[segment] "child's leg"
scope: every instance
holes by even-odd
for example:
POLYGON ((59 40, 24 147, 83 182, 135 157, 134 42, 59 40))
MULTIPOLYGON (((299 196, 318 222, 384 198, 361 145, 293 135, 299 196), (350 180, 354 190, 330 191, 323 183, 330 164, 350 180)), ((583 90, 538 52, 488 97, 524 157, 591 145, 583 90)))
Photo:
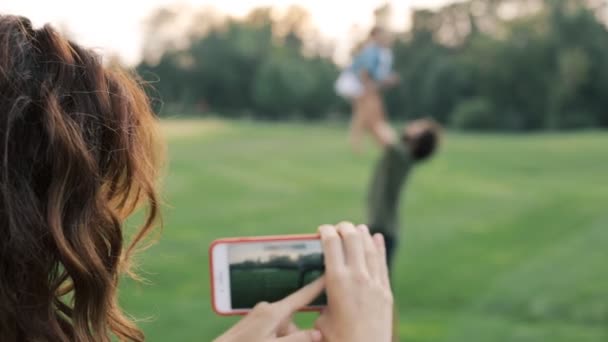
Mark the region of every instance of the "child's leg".
POLYGON ((350 141, 352 149, 357 153, 361 151, 361 146, 363 137, 366 127, 366 122, 367 100, 364 95, 353 100, 353 117, 351 121, 350 134, 350 141))

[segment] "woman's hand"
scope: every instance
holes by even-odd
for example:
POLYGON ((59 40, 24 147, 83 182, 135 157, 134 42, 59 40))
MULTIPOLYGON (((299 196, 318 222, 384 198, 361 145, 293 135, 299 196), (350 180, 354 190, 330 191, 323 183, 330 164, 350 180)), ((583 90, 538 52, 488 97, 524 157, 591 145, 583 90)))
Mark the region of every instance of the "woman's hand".
POLYGON ((323 226, 319 228, 324 252, 326 272, 325 277, 328 302, 328 307, 317 320, 315 326, 321 331, 324 341, 331 342, 390 342, 392 334, 393 299, 391 290, 386 262, 386 254, 383 237, 378 233, 372 238, 367 227, 363 226, 354 227, 351 223, 342 223, 337 226, 323 226))
POLYGON ((322 293, 324 286, 324 278, 320 278, 315 281, 299 290, 299 291, 280 301, 271 304, 267 303, 260 303, 244 318, 228 331, 217 339, 214 342, 320 342, 322 339, 321 333, 317 330, 300 331, 293 323, 292 318, 293 314, 298 310, 306 306, 322 293))
POLYGON ((214 342, 321 342, 367 342, 372 341, 391 342, 393 302, 387 269, 384 242, 381 235, 371 236, 366 226, 355 227, 349 223, 342 223, 337 226, 321 226, 319 230, 323 246, 326 272, 324 277, 310 284, 283 300, 272 304, 262 303, 256 306, 252 312, 214 342), (325 285, 328 298, 328 306, 317 320, 315 325, 318 330, 301 331, 290 321, 294 313, 314 300, 322 291, 325 285))

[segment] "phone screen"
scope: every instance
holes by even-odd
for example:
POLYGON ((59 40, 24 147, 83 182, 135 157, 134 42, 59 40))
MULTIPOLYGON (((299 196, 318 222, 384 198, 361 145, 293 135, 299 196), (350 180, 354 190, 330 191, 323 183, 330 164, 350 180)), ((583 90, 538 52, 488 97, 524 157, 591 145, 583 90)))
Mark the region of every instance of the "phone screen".
MULTIPOLYGON (((319 240, 288 240, 284 241, 250 242, 228 244, 228 256, 230 283, 231 305, 233 310, 253 308, 256 304, 263 301, 274 302, 284 298, 321 276, 324 272, 324 263, 321 245, 319 240)), ((326 296, 322 295, 313 302, 310 306, 326 306, 326 296)))

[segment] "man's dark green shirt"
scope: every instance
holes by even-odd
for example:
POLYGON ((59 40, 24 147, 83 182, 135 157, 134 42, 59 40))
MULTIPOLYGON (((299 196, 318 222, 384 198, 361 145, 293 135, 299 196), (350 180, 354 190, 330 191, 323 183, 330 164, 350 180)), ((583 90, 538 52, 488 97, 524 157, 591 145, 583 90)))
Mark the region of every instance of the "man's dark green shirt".
POLYGON ((398 214, 400 198, 400 194, 406 184, 407 177, 414 163, 409 150, 408 146, 401 143, 396 143, 387 146, 375 169, 369 191, 368 202, 369 225, 371 230, 375 233, 383 233, 384 235, 392 237, 397 235, 399 230, 399 222, 398 214))

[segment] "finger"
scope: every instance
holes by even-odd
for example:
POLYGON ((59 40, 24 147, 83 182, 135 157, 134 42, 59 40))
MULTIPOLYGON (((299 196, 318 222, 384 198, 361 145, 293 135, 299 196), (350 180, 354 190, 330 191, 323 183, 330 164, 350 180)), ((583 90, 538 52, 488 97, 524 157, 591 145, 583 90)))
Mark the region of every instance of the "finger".
POLYGON ((328 225, 319 226, 319 231, 323 249, 326 274, 335 275, 339 271, 345 268, 344 252, 343 249, 342 242, 334 226, 328 225))
POLYGON ((338 233, 342 236, 345 251, 346 265, 354 270, 361 271, 367 274, 367 267, 365 259, 362 235, 355 228, 352 223, 343 222, 338 225, 338 233))
POLYGON ((379 263, 379 275, 382 283, 385 287, 390 288, 390 281, 388 267, 387 262, 387 258, 385 242, 384 238, 382 234, 375 234, 373 237, 375 243, 377 247, 380 252, 381 257, 381 261, 379 263))
POLYGON ((247 330, 252 326, 256 327, 256 331, 261 336, 267 336, 270 334, 275 334, 276 331, 279 330, 284 318, 280 317, 278 314, 276 306, 267 302, 259 302, 239 324, 243 324, 242 330, 247 330))
POLYGON ((316 330, 308 330, 306 331, 300 331, 290 335, 278 338, 274 341, 281 342, 322 342, 322 335, 320 331, 316 330))
POLYGON ((311 303, 314 300, 321 294, 325 286, 324 277, 320 277, 314 281, 282 300, 273 304, 277 308, 278 314, 281 320, 289 317, 295 312, 311 303))
POLYGON ((292 317, 290 317, 284 321, 279 327, 277 330, 277 336, 280 337, 289 335, 295 333, 299 331, 299 328, 293 323, 292 318, 292 317))
POLYGON ((315 320, 314 325, 314 329, 318 330, 322 332, 327 330, 325 329, 328 328, 328 318, 331 314, 330 313, 330 308, 326 307, 322 312, 320 316, 315 320))
POLYGON ((266 302, 258 302, 253 308, 247 315, 246 318, 249 317, 253 317, 266 316, 272 313, 272 306, 270 303, 266 302))
POLYGON ((374 278, 379 278, 380 266, 379 264, 380 254, 376 245, 371 235, 370 236, 369 228, 365 225, 358 225, 357 228, 363 236, 364 249, 366 262, 370 276, 374 278))

